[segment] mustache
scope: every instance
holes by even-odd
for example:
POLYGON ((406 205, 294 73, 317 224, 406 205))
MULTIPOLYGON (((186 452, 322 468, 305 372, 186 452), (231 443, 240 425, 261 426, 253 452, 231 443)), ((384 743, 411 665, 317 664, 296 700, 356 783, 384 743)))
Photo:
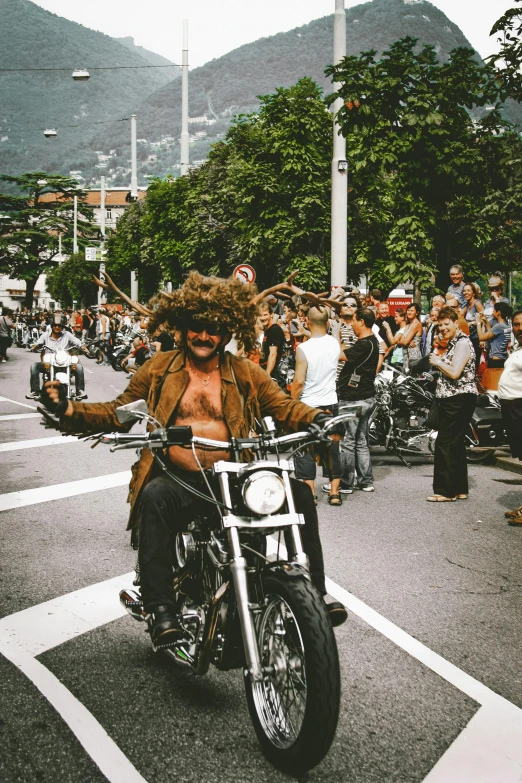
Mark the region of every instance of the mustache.
POLYGON ((195 347, 202 347, 215 348, 214 344, 210 341, 203 341, 196 338, 196 339, 192 340, 192 345, 195 347))

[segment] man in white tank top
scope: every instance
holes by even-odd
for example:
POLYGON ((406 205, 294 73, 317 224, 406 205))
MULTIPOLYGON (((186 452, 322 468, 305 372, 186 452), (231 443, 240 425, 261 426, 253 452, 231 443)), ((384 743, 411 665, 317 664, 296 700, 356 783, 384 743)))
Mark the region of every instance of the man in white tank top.
MULTIPOLYGON (((310 339, 297 347, 295 374, 290 396, 312 406, 335 413, 337 404, 336 380, 337 366, 340 352, 338 340, 327 334, 328 322, 328 311, 326 307, 322 308, 311 307, 307 317, 308 325, 311 335, 310 339)), ((328 501, 330 505, 340 506, 342 502, 339 492, 341 469, 338 443, 333 442, 329 450, 329 466, 331 486, 328 501)), ((315 454, 306 452, 303 456, 295 456, 295 476, 309 485, 313 493, 316 473, 315 454)))

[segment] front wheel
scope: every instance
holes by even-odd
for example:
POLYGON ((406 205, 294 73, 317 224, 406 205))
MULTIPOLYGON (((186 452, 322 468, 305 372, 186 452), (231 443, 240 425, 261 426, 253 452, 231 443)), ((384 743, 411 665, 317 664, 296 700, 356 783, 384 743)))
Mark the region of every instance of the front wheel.
POLYGON ((287 774, 299 775, 316 766, 326 755, 334 737, 338 721, 340 698, 340 673, 337 647, 333 631, 322 598, 306 578, 284 578, 276 574, 268 574, 264 580, 264 606, 257 622, 257 637, 263 671, 263 680, 255 683, 247 673, 245 683, 248 706, 255 730, 264 754, 272 764, 287 774))

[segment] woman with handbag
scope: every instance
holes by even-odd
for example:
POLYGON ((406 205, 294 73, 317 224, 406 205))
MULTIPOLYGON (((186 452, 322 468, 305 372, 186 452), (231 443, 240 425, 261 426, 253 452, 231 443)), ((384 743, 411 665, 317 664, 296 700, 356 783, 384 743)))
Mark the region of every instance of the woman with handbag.
POLYGON ((0 363, 3 363, 7 361, 7 349, 12 345, 11 330, 14 326, 11 320, 7 317, 5 308, 4 308, 0 317, 0 363))
POLYGON ((469 490, 468 483, 465 436, 473 415, 477 399, 475 360, 475 353, 471 340, 458 329, 458 311, 449 307, 444 307, 439 312, 438 321, 440 338, 443 343, 447 343, 446 349, 440 356, 433 352, 429 358, 430 365, 441 373, 437 383, 435 403, 429 417, 438 419, 436 428, 438 433, 435 445, 434 463, 433 494, 427 497, 428 502, 443 502, 467 499, 469 490))

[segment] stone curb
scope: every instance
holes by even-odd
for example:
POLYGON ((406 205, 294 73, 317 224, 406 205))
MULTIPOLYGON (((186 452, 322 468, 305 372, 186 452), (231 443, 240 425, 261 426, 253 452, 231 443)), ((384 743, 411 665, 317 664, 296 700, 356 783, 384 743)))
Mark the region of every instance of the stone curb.
POLYGON ((522 474, 522 462, 517 459, 512 458, 508 457, 497 457, 493 466, 501 468, 507 471, 519 474, 522 474))

